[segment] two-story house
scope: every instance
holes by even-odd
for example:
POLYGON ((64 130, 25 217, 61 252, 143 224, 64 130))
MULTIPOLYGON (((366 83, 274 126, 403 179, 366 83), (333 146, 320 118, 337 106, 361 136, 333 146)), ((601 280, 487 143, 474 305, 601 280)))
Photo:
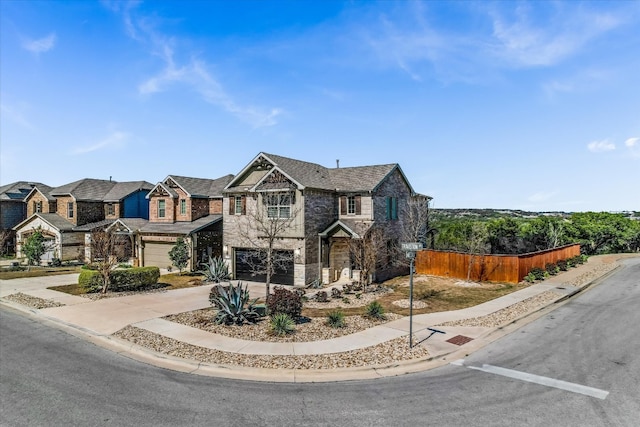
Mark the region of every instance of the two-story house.
MULTIPOLYGON (((145 196, 153 186, 146 181, 124 182, 116 182, 111 180, 83 179, 58 187, 52 188, 36 185, 25 198, 28 218, 14 227, 18 238, 18 257, 22 256, 19 245, 37 229, 41 230, 47 240, 48 252, 43 257, 43 261, 48 261, 55 257, 63 261, 87 258, 89 242, 87 236, 94 229, 106 227, 116 221, 132 222, 139 226, 140 220, 146 223, 148 216, 148 206, 145 196)), ((130 238, 131 246, 128 252, 135 254, 134 244, 135 239, 130 238)))
MULTIPOLYGON (((335 168, 327 168, 317 164, 260 152, 223 190, 224 198, 223 252, 236 280, 265 280, 256 267, 256 253, 264 247, 265 241, 279 223, 287 226, 277 231, 279 237, 273 240, 273 252, 279 260, 272 278, 273 283, 303 285, 319 278, 328 284, 342 277, 351 277, 354 267, 349 244, 349 240, 362 238, 372 226, 380 227, 387 237, 390 249, 401 235, 403 216, 410 199, 416 195, 398 164, 335 168)), ((404 271, 407 267, 396 267, 394 263, 380 263, 373 273, 375 280, 383 280, 404 271)))
POLYGON ((192 252, 189 268, 195 271, 202 262, 208 262, 210 256, 214 257, 222 255, 222 190, 234 176, 229 175, 214 179, 207 179, 170 175, 154 186, 147 196, 149 203, 149 222, 140 229, 140 253, 141 265, 151 265, 167 268, 172 264, 169 258, 169 252, 179 237, 183 238, 190 247, 192 252))
POLYGON ((32 182, 20 181, 5 185, 0 186, 0 232, 3 236, 2 245, 0 248, 0 254, 11 253, 15 253, 15 232, 12 228, 27 218, 27 206, 25 199, 35 186, 46 189, 48 192, 51 188, 42 183, 32 182))

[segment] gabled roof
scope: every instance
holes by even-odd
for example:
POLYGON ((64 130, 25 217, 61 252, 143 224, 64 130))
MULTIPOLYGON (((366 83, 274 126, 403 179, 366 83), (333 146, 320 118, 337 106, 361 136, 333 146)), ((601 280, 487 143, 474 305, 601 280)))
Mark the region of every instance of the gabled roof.
POLYGON ((6 185, 0 186, 0 200, 24 200, 29 194, 36 186, 42 189, 43 192, 47 192, 52 188, 44 184, 37 182, 18 181, 18 182, 11 183, 6 185))
POLYGON ((118 219, 108 219, 96 222, 85 224, 81 226, 77 226, 73 228, 73 231, 90 232, 98 228, 109 228, 115 224, 120 223, 133 232, 137 231, 143 227, 148 224, 148 220, 140 218, 120 218, 118 219))
POLYGON ((61 196, 70 195, 78 201, 103 201, 105 196, 117 183, 115 181, 86 178, 52 189, 50 193, 53 196, 61 196))
POLYGON ((177 197, 177 193, 169 187, 169 183, 172 182, 179 186, 189 197, 196 198, 213 198, 222 197, 222 189, 233 179, 233 175, 228 175, 215 179, 196 178, 173 175, 169 175, 160 183, 153 187, 152 192, 159 186, 160 186, 172 195, 172 197, 177 197))
POLYGON ((361 233, 366 234, 367 230, 373 225, 373 221, 367 221, 344 219, 339 219, 332 223, 331 225, 318 234, 322 237, 326 237, 333 234, 338 230, 344 230, 350 237, 358 239, 361 238, 361 233))
POLYGON ((154 187, 151 183, 144 181, 133 181, 129 182, 119 182, 114 185, 105 195, 103 200, 106 202, 117 202, 122 200, 131 194, 141 190, 150 190, 154 187))
POLYGON ((222 220, 222 215, 210 215, 203 217, 191 222, 160 223, 154 223, 150 222, 146 225, 140 228, 140 232, 145 233, 155 233, 172 234, 189 235, 222 220))
POLYGON ((235 187, 246 173, 258 161, 268 161, 275 169, 280 171, 294 182, 303 188, 312 188, 330 191, 365 192, 375 191, 378 187, 395 169, 399 170, 405 181, 413 193, 411 186, 397 163, 380 165, 334 168, 327 168, 315 163, 307 162, 267 153, 261 152, 228 184, 225 190, 241 190, 235 187))
POLYGON ((32 221, 36 218, 39 218, 54 228, 62 232, 67 231, 72 231, 75 226, 74 224, 60 216, 54 213, 35 213, 28 218, 17 225, 12 229, 17 230, 21 228, 25 225, 32 221))

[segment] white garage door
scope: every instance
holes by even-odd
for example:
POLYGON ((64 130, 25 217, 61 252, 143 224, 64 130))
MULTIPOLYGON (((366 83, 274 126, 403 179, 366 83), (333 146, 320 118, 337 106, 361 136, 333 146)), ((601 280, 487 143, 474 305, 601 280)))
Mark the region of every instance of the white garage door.
POLYGON ((171 261, 168 254, 174 245, 170 243, 154 243, 146 242, 144 249, 144 266, 156 266, 164 269, 172 265, 171 261))

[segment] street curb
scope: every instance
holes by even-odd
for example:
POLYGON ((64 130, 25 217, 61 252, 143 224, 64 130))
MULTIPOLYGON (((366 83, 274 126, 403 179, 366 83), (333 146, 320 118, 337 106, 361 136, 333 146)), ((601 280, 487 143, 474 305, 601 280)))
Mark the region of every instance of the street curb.
POLYGON ((81 338, 93 344, 133 360, 174 371, 204 376, 259 382, 297 383, 336 382, 376 379, 423 372, 443 366, 462 358, 509 334, 559 307, 576 295, 591 287, 595 286, 622 267, 620 263, 612 269, 580 286, 574 291, 537 309, 498 327, 493 328, 459 349, 425 358, 402 361, 384 365, 373 365, 348 368, 326 369, 285 369, 244 367, 236 365, 211 364, 167 355, 112 336, 98 335, 84 328, 51 318, 32 308, 0 298, 0 304, 13 310, 27 314, 31 318, 81 338))

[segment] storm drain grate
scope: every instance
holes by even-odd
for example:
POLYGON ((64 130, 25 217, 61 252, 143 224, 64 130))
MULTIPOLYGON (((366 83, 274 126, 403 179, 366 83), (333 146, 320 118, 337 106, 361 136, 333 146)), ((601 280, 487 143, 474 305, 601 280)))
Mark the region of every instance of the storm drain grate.
POLYGON ((458 335, 453 337, 445 341, 459 346, 460 346, 473 340, 473 338, 468 337, 460 335, 458 335))

